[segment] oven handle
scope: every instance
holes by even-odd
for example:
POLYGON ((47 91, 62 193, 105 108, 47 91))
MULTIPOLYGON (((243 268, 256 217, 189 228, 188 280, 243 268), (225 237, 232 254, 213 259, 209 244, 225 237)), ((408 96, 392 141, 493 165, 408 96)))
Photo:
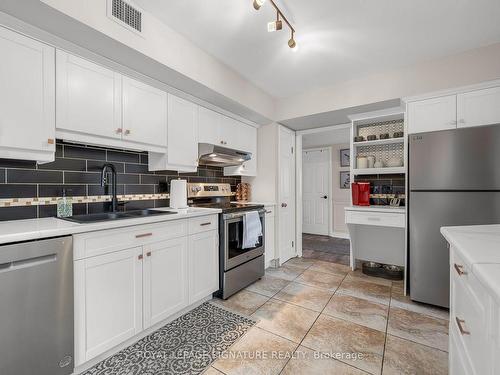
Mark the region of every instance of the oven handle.
MULTIPOLYGON (((223 219, 226 220, 242 218, 245 214, 247 212, 252 212, 250 211, 244 211, 246 212, 236 213, 231 213, 225 214, 223 215, 223 219)), ((266 216, 265 215, 265 209, 261 209, 256 212, 258 212, 260 217, 266 216)))

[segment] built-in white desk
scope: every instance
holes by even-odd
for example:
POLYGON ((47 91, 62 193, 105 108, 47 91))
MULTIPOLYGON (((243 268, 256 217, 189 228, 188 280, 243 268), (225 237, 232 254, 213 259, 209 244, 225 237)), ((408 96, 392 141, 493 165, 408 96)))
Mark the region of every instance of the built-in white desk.
POLYGON ((349 231, 351 243, 350 260, 350 264, 353 270, 356 268, 356 260, 368 261, 405 267, 406 266, 405 233, 406 223, 404 207, 377 206, 350 206, 345 208, 345 220, 349 231))

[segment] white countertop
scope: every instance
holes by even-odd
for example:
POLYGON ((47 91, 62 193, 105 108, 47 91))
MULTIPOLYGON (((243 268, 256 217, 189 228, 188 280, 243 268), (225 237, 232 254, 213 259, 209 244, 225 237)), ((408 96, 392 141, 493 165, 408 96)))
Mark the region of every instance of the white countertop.
POLYGON ((495 298, 500 302, 500 223, 493 225, 462 226, 452 227, 442 227, 441 232, 448 242, 459 252, 461 257, 468 263, 473 274, 489 292, 495 298))
POLYGON ((345 210, 350 211, 354 211, 375 212, 381 212, 388 213, 386 212, 399 213, 404 214, 406 211, 405 206, 401 207, 383 206, 371 205, 373 206, 349 206, 345 207, 345 210))
POLYGON ((176 211, 176 214, 164 215, 160 215, 148 217, 125 219, 113 220, 101 222, 80 224, 56 218, 46 218, 8 221, 0 222, 0 244, 37 239, 88 232, 123 227, 154 223, 159 222, 183 219, 221 213, 221 209, 201 208, 175 209, 167 208, 155 208, 155 210, 170 211, 176 211))

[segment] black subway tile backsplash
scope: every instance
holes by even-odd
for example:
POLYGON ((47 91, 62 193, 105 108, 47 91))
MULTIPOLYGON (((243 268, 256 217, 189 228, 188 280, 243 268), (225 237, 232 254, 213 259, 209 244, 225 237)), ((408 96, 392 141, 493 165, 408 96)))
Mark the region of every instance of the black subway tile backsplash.
POLYGON ((39 170, 17 169, 7 169, 7 183, 63 183, 63 171, 49 171, 39 170))
POLYGON ((0 184, 0 198, 28 198, 37 196, 37 184, 30 185, 32 184, 0 184))
MULTIPOLYGON (((192 182, 230 183, 233 188, 242 180, 237 177, 223 177, 223 168, 202 165, 197 172, 183 173, 168 170, 152 172, 148 171, 148 153, 109 149, 102 147, 80 145, 56 140, 56 158, 54 162, 41 165, 31 161, 0 159, 0 199, 18 198, 55 197, 62 196, 62 189, 67 189, 67 196, 106 195, 110 192, 110 186, 100 187, 102 164, 109 162, 114 165, 118 173, 117 193, 121 195, 126 194, 143 194, 168 193, 170 180, 180 178, 192 182)), ((0 221, 9 220, 56 216, 56 205, 43 205, 39 206, 0 207, 0 221)), ((73 203, 73 214, 81 214, 101 212, 109 210, 110 202, 73 203)), ((168 207, 169 200, 155 200, 132 201, 120 204, 119 210, 159 207, 168 207)))
POLYGON ((95 148, 82 146, 72 145, 64 145, 63 154, 65 158, 77 158, 91 160, 106 160, 106 150, 104 149, 95 148))

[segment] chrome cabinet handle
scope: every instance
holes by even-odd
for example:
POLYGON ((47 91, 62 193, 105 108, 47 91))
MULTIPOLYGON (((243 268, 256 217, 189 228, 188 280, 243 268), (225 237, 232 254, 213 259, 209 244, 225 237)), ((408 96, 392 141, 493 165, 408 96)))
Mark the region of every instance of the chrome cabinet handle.
POLYGON ((462 265, 457 265, 459 264, 454 263, 454 267, 459 276, 465 275, 468 273, 466 272, 465 272, 462 265))
POLYGON ((121 128, 117 128, 116 131, 117 134, 121 134, 123 131, 123 129, 121 128))
POLYGON ((47 140, 48 145, 49 144, 54 144, 55 143, 54 139, 50 138, 47 140))
POLYGON ((143 260, 143 254, 139 254, 141 255, 138 255, 138 260, 143 260))
POLYGON ((152 236, 152 233, 143 233, 145 234, 141 234, 134 236, 137 238, 141 238, 145 237, 152 236))
POLYGON ((282 202, 281 207, 286 208, 287 207, 287 203, 283 203, 282 202))
POLYGON ((211 224, 211 222, 204 222, 206 223, 201 223, 200 226, 206 226, 211 224))
POLYGON ((456 322, 460 332, 463 335, 469 335, 471 334, 470 331, 465 330, 463 326, 463 325, 465 322, 465 320, 459 319, 457 316, 456 318, 456 322))
POLYGON ((152 255, 151 251, 148 251, 146 254, 147 257, 150 257, 152 255))
POLYGON ((124 133, 126 135, 130 135, 131 134, 131 130, 127 129, 126 129, 124 133))

